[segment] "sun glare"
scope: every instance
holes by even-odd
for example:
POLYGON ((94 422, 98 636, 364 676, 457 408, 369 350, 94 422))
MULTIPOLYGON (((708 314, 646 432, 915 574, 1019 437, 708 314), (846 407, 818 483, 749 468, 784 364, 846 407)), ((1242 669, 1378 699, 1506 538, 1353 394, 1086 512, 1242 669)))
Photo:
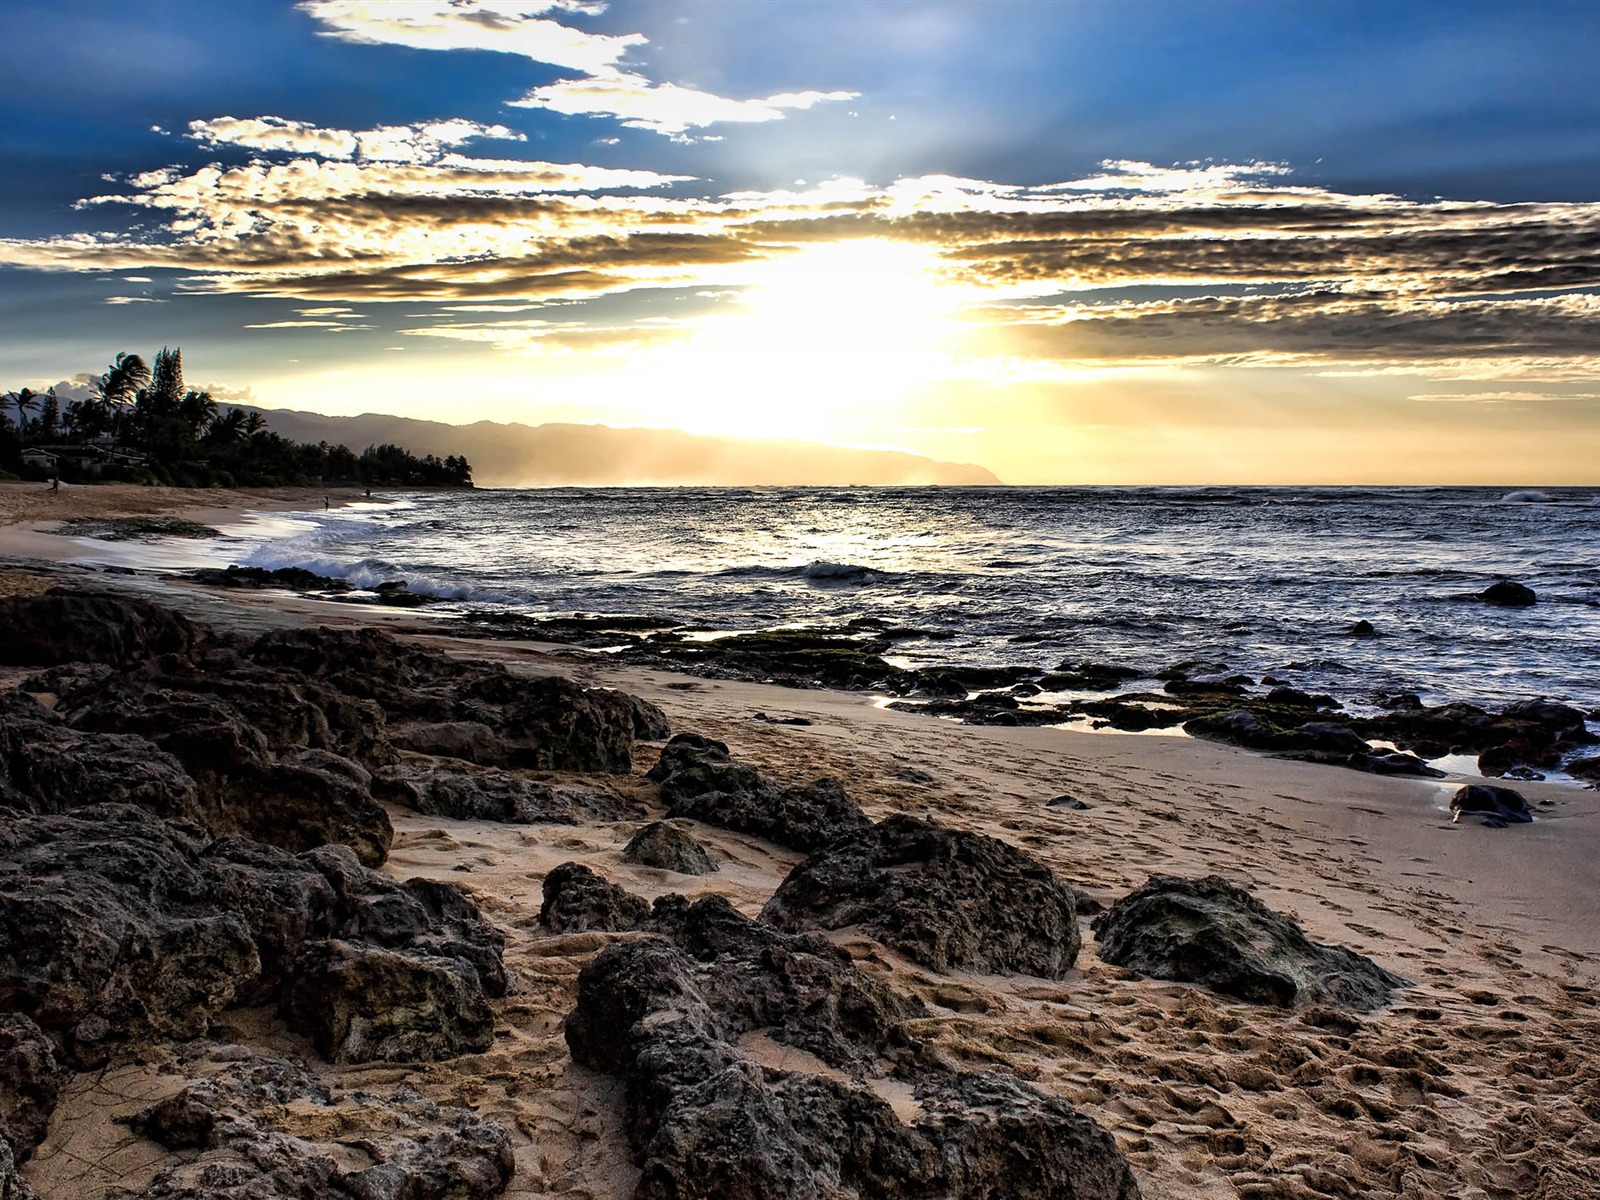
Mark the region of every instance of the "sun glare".
POLYGON ((956 293, 936 275, 934 254, 926 248, 878 239, 811 246, 761 265, 739 312, 714 319, 656 370, 650 383, 674 426, 695 432, 830 440, 868 433, 886 422, 912 387, 937 376, 955 327, 956 293))

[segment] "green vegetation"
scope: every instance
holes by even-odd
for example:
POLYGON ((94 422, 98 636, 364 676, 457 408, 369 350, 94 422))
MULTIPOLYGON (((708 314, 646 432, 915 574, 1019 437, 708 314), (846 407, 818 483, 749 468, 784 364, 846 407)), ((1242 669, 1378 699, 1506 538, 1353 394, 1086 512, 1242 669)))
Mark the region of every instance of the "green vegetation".
POLYGON ((93 385, 93 395, 61 405, 53 388, 41 393, 26 387, 0 396, 0 475, 40 480, 140 482, 185 487, 222 486, 472 486, 471 466, 463 456, 417 456, 394 444, 370 446, 358 455, 345 445, 298 443, 271 432, 262 413, 218 406, 211 394, 185 387, 181 350, 162 348, 150 366, 138 354, 120 353, 93 385))

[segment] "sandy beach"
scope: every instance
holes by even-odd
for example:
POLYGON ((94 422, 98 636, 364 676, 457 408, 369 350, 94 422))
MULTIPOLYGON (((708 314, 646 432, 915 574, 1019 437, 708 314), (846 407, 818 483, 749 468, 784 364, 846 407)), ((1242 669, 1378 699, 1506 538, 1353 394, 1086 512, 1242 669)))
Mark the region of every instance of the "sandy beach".
MULTIPOLYGON (((226 594, 170 583, 164 601, 199 619, 237 629, 374 622, 452 655, 498 661, 521 675, 555 674, 636 694, 664 710, 674 731, 704 732, 782 784, 832 774, 874 820, 901 812, 1002 839, 1107 906, 1154 875, 1223 875, 1300 922, 1315 941, 1347 946, 1413 982, 1386 1008, 1356 1019, 1254 1005, 1190 984, 1152 980, 1099 960, 1088 925, 1076 967, 1061 980, 932 971, 856 931, 831 934, 864 972, 926 1006, 914 1032, 965 1069, 1006 1071, 1072 1103, 1113 1135, 1146 1196, 1199 1200, 1377 1196, 1575 1198, 1600 1194, 1600 791, 1533 783, 1516 785, 1539 810, 1536 823, 1497 830, 1449 819, 1448 797, 1465 779, 1400 779, 1275 759, 1185 737, 974 727, 884 709, 862 694, 781 688, 614 667, 603 656, 561 646, 448 638, 414 613, 364 609, 267 593, 226 594), (1085 809, 1045 806, 1063 793, 1085 802, 1085 809)), ((539 923, 542 878, 559 862, 577 861, 640 897, 722 895, 752 918, 804 855, 757 838, 696 822, 692 832, 722 863, 719 872, 694 878, 622 861, 622 850, 641 820, 533 826, 450 820, 390 804, 396 838, 384 872, 459 883, 507 936, 504 961, 518 982, 495 1008, 496 1038, 489 1052, 422 1066, 324 1064, 266 1008, 225 1011, 213 1033, 306 1061, 319 1076, 348 1088, 411 1083, 430 1097, 501 1120, 511 1132, 517 1171, 505 1195, 533 1200, 623 1200, 638 1181, 623 1134, 621 1084, 572 1062, 562 1033, 582 966, 618 934, 553 935, 539 923)), ((116 1121, 183 1086, 186 1049, 172 1044, 73 1078, 24 1177, 44 1200, 111 1196, 115 1187, 141 1188, 173 1156, 116 1121)), ((0 485, 0 594, 31 594, 59 579, 151 591, 151 582, 52 567, 46 524, 65 517, 171 513, 214 525, 246 511, 321 508, 322 491, 221 492, 0 485)), ((655 819, 662 806, 646 777, 658 748, 641 744, 616 789, 655 819)), ((740 1049, 778 1071, 818 1069, 806 1053, 755 1038, 740 1049)))

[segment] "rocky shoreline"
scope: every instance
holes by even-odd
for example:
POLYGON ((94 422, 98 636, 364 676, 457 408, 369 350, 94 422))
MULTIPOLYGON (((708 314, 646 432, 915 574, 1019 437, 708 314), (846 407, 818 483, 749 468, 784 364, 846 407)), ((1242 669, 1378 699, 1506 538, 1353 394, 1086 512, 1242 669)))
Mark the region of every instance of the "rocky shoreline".
POLYGON ((906 814, 872 820, 837 779, 776 780, 703 733, 676 733, 659 707, 627 693, 450 657, 366 627, 227 634, 131 596, 65 589, 0 602, 14 688, 0 695, 0 1083, 0 1198, 30 1197, 28 1159, 49 1139, 52 1108, 73 1079, 162 1051, 170 1077, 163 1096, 125 1118, 149 1165, 119 1196, 493 1197, 511 1187, 519 1130, 412 1090, 410 1072, 482 1055, 506 1036, 519 975, 506 961, 507 934, 459 884, 385 874, 397 811, 515 825, 632 824, 622 857, 684 881, 717 879, 718 860, 694 831, 728 831, 802 856, 752 919, 716 893, 642 900, 577 861, 544 871, 536 939, 591 938, 564 1028, 573 1062, 622 1081, 635 1197, 1137 1197, 1137 1176, 1117 1142, 1092 1119, 998 1063, 979 1072, 953 1060, 927 1033, 927 1003, 869 971, 830 939, 850 930, 935 976, 1065 980, 1084 951, 1083 922, 1094 913, 1101 958, 1139 977, 1170 980, 1273 1008, 1342 1011, 1353 1027, 1411 982, 1350 949, 1313 943, 1295 922, 1224 879, 1155 877, 1121 899, 1098 899, 1013 843, 906 814), (317 1064, 398 1066, 378 1091, 346 1088, 318 1073, 317 1064), (255 1046, 228 1037, 227 1013, 255 1011, 278 1031, 255 1046), (805 1052, 802 1066, 775 1067, 751 1051, 751 1038, 805 1052), (632 774, 639 753, 656 760, 643 780, 632 774))

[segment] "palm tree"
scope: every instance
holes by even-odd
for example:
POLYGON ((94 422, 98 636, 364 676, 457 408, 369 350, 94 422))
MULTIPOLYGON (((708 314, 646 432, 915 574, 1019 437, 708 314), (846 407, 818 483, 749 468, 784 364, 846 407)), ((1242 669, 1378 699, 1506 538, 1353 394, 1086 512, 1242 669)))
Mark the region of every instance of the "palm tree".
POLYGON ((150 369, 139 355, 124 352, 119 354, 109 368, 97 382, 99 401, 112 428, 113 442, 118 439, 121 426, 125 423, 118 411, 131 407, 136 402, 139 392, 151 379, 150 369))
POLYGON ((194 438, 198 438, 203 430, 217 417, 217 404, 209 392, 204 391, 188 390, 179 403, 178 410, 179 415, 188 425, 194 438))
POLYGON ((246 418, 244 431, 247 437, 253 437, 267 429, 267 422, 264 416, 258 411, 251 411, 246 418))
POLYGON ((17 423, 19 431, 25 429, 28 423, 26 414, 30 411, 38 411, 42 396, 25 386, 18 391, 8 393, 2 398, 14 405, 17 411, 17 423))
POLYGON ((229 408, 226 412, 214 418, 207 427, 205 437, 208 442, 223 447, 235 445, 244 440, 247 421, 246 413, 238 408, 229 408))

